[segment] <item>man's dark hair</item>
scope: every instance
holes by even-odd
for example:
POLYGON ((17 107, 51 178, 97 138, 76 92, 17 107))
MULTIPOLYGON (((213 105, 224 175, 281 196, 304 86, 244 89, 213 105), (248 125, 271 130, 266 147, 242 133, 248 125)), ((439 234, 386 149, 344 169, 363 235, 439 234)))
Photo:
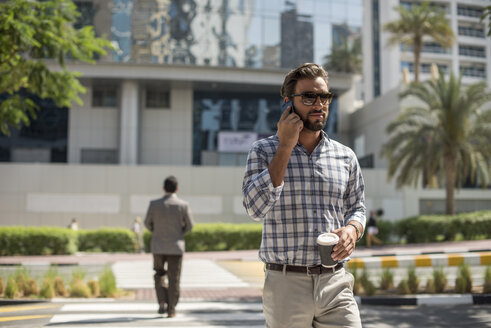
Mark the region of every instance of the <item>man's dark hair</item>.
POLYGON ((316 64, 312 63, 305 63, 295 69, 290 71, 286 76, 283 84, 281 88, 281 97, 289 97, 296 92, 295 91, 296 84, 298 80, 307 79, 314 79, 320 77, 324 79, 329 88, 328 79, 328 75, 326 71, 320 66, 316 64))
POLYGON ((169 193, 173 193, 176 192, 178 184, 176 177, 172 176, 168 176, 164 181, 163 186, 165 191, 169 193))

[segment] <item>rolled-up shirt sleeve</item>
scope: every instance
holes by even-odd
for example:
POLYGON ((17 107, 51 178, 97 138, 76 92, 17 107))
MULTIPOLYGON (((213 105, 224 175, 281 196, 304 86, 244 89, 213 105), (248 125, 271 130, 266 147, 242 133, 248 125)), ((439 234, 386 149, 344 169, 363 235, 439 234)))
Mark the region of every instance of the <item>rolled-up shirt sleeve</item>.
POLYGON ((266 154, 256 143, 249 152, 247 162, 242 188, 243 198, 243 204, 249 216, 254 219, 257 220, 263 219, 271 209, 279 198, 283 188, 283 182, 280 186, 274 187, 272 183, 268 168, 269 162, 266 154))
POLYGON ((365 231, 366 219, 366 210, 364 196, 365 185, 360 167, 355 155, 353 153, 350 163, 350 174, 347 188, 344 197, 344 217, 345 225, 354 220, 360 222, 363 227, 363 232, 365 231))

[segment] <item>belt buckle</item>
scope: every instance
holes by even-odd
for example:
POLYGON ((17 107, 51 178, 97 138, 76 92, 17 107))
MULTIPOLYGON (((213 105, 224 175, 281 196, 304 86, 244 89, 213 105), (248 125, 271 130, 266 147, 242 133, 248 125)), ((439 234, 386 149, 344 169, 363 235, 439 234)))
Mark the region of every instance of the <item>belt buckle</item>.
POLYGON ((309 277, 313 275, 321 274, 322 272, 322 271, 321 267, 315 266, 310 266, 312 267, 307 266, 306 269, 307 276, 309 276, 309 277))

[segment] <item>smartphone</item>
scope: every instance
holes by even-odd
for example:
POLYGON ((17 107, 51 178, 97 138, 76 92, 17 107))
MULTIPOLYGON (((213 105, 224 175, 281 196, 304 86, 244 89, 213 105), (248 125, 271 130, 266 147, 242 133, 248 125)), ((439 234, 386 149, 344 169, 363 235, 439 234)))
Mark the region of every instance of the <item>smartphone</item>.
POLYGON ((295 109, 291 100, 289 100, 283 104, 282 107, 282 111, 285 111, 286 109, 286 108, 290 107, 290 113, 296 113, 295 109))

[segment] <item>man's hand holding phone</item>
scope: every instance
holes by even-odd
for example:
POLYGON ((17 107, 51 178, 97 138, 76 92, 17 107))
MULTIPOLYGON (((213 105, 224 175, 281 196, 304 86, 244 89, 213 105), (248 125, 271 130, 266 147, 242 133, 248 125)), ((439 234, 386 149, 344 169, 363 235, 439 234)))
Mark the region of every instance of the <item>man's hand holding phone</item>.
POLYGON ((294 107, 291 100, 289 100, 282 105, 283 112, 277 125, 278 131, 278 135, 280 142, 280 146, 285 146, 291 149, 297 144, 300 132, 303 128, 303 123, 299 115, 295 111, 294 107))

